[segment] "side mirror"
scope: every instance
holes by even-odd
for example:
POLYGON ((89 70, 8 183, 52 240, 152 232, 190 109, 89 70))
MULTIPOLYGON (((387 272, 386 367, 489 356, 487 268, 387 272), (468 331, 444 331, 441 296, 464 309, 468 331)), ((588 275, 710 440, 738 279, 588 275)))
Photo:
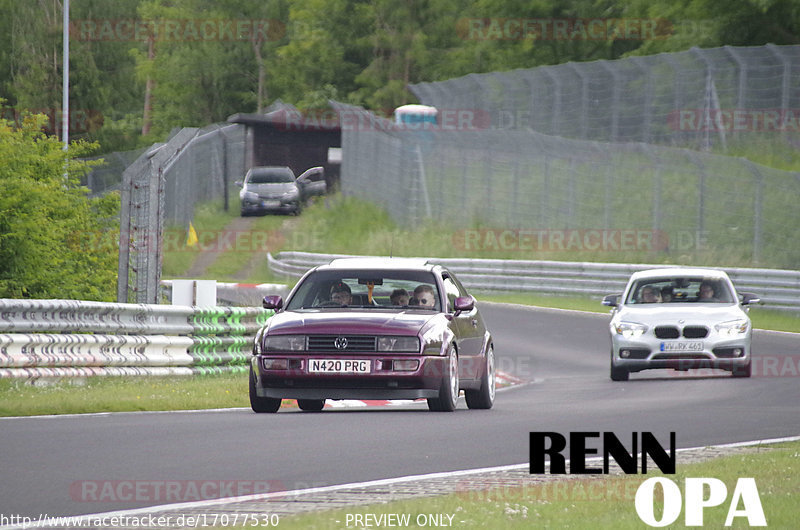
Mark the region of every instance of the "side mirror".
POLYGON ((759 296, 753 293, 748 293, 744 292, 740 293, 742 297, 741 305, 748 305, 762 302, 759 296))
POLYGON ((475 300, 472 296, 469 295, 455 298, 454 307, 456 314, 463 312, 468 312, 474 310, 475 300))
POLYGON ((239 187, 243 187, 243 181, 241 180, 237 180, 236 182, 235 180, 235 185, 239 187))
POLYGON ((262 301, 262 305, 264 309, 270 309, 277 310, 283 308, 283 298, 279 295, 266 295, 262 301))
POLYGON ((602 305, 612 307, 618 307, 618 301, 619 295, 613 294, 609 295, 607 295, 603 297, 602 301, 602 305))

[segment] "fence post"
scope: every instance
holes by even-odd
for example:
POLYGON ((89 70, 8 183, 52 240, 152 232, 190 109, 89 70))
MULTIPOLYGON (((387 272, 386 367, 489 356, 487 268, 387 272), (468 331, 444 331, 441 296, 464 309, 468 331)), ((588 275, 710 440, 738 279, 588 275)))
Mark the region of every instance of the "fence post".
POLYGON ((753 241, 753 261, 756 265, 760 262, 762 239, 763 189, 763 175, 755 164, 751 161, 747 159, 742 159, 756 179, 756 191, 754 199, 753 241))

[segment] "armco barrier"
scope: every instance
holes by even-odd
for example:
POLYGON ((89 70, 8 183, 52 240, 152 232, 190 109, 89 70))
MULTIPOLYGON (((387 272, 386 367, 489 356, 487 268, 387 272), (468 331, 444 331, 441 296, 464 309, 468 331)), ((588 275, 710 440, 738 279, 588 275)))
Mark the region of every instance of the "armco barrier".
POLYGON ((203 308, 159 305, 121 304, 67 300, 30 300, 0 299, 0 377, 27 378, 108 375, 132 376, 143 375, 182 375, 246 371, 254 334, 274 312, 252 307, 217 307, 203 308))
MULTIPOLYGON (((566 295, 595 297, 599 299, 606 294, 621 293, 632 273, 643 269, 672 267, 664 264, 616 264, 612 263, 482 259, 440 258, 425 258, 450 268, 469 289, 487 291, 519 291, 566 295)), ((800 312, 800 271, 770 269, 724 268, 739 291, 753 292, 759 295, 767 308, 779 310, 800 312)), ((282 252, 274 256, 267 254, 268 265, 271 271, 289 277, 299 277, 310 268, 340 257, 354 257, 341 254, 317 254, 301 252, 282 252)))

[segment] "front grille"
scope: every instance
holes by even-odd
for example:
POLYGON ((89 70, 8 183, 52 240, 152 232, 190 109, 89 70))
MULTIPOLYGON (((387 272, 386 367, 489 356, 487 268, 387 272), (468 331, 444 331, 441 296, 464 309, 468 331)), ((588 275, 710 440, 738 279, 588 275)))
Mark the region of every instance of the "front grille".
POLYGON ((707 337, 709 331, 707 327, 703 326, 686 326, 683 330, 683 336, 686 338, 703 338, 707 337))
POLYGON ((678 328, 674 326, 657 326, 654 331, 657 338, 662 339, 671 339, 678 338, 680 335, 678 328))
POLYGON ((340 353, 359 352, 376 352, 376 336, 340 335, 308 335, 308 351, 315 352, 336 352, 340 353))

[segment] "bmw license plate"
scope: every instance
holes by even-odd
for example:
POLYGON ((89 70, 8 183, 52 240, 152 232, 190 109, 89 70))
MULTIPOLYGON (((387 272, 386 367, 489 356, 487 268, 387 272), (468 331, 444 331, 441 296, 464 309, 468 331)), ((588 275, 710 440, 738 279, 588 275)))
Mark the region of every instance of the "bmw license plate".
POLYGON ((327 359, 310 359, 308 362, 308 371, 312 373, 370 373, 370 360, 364 360, 327 359))
POLYGON ((687 342, 661 342, 660 352, 699 352, 703 351, 703 341, 689 341, 687 342))

